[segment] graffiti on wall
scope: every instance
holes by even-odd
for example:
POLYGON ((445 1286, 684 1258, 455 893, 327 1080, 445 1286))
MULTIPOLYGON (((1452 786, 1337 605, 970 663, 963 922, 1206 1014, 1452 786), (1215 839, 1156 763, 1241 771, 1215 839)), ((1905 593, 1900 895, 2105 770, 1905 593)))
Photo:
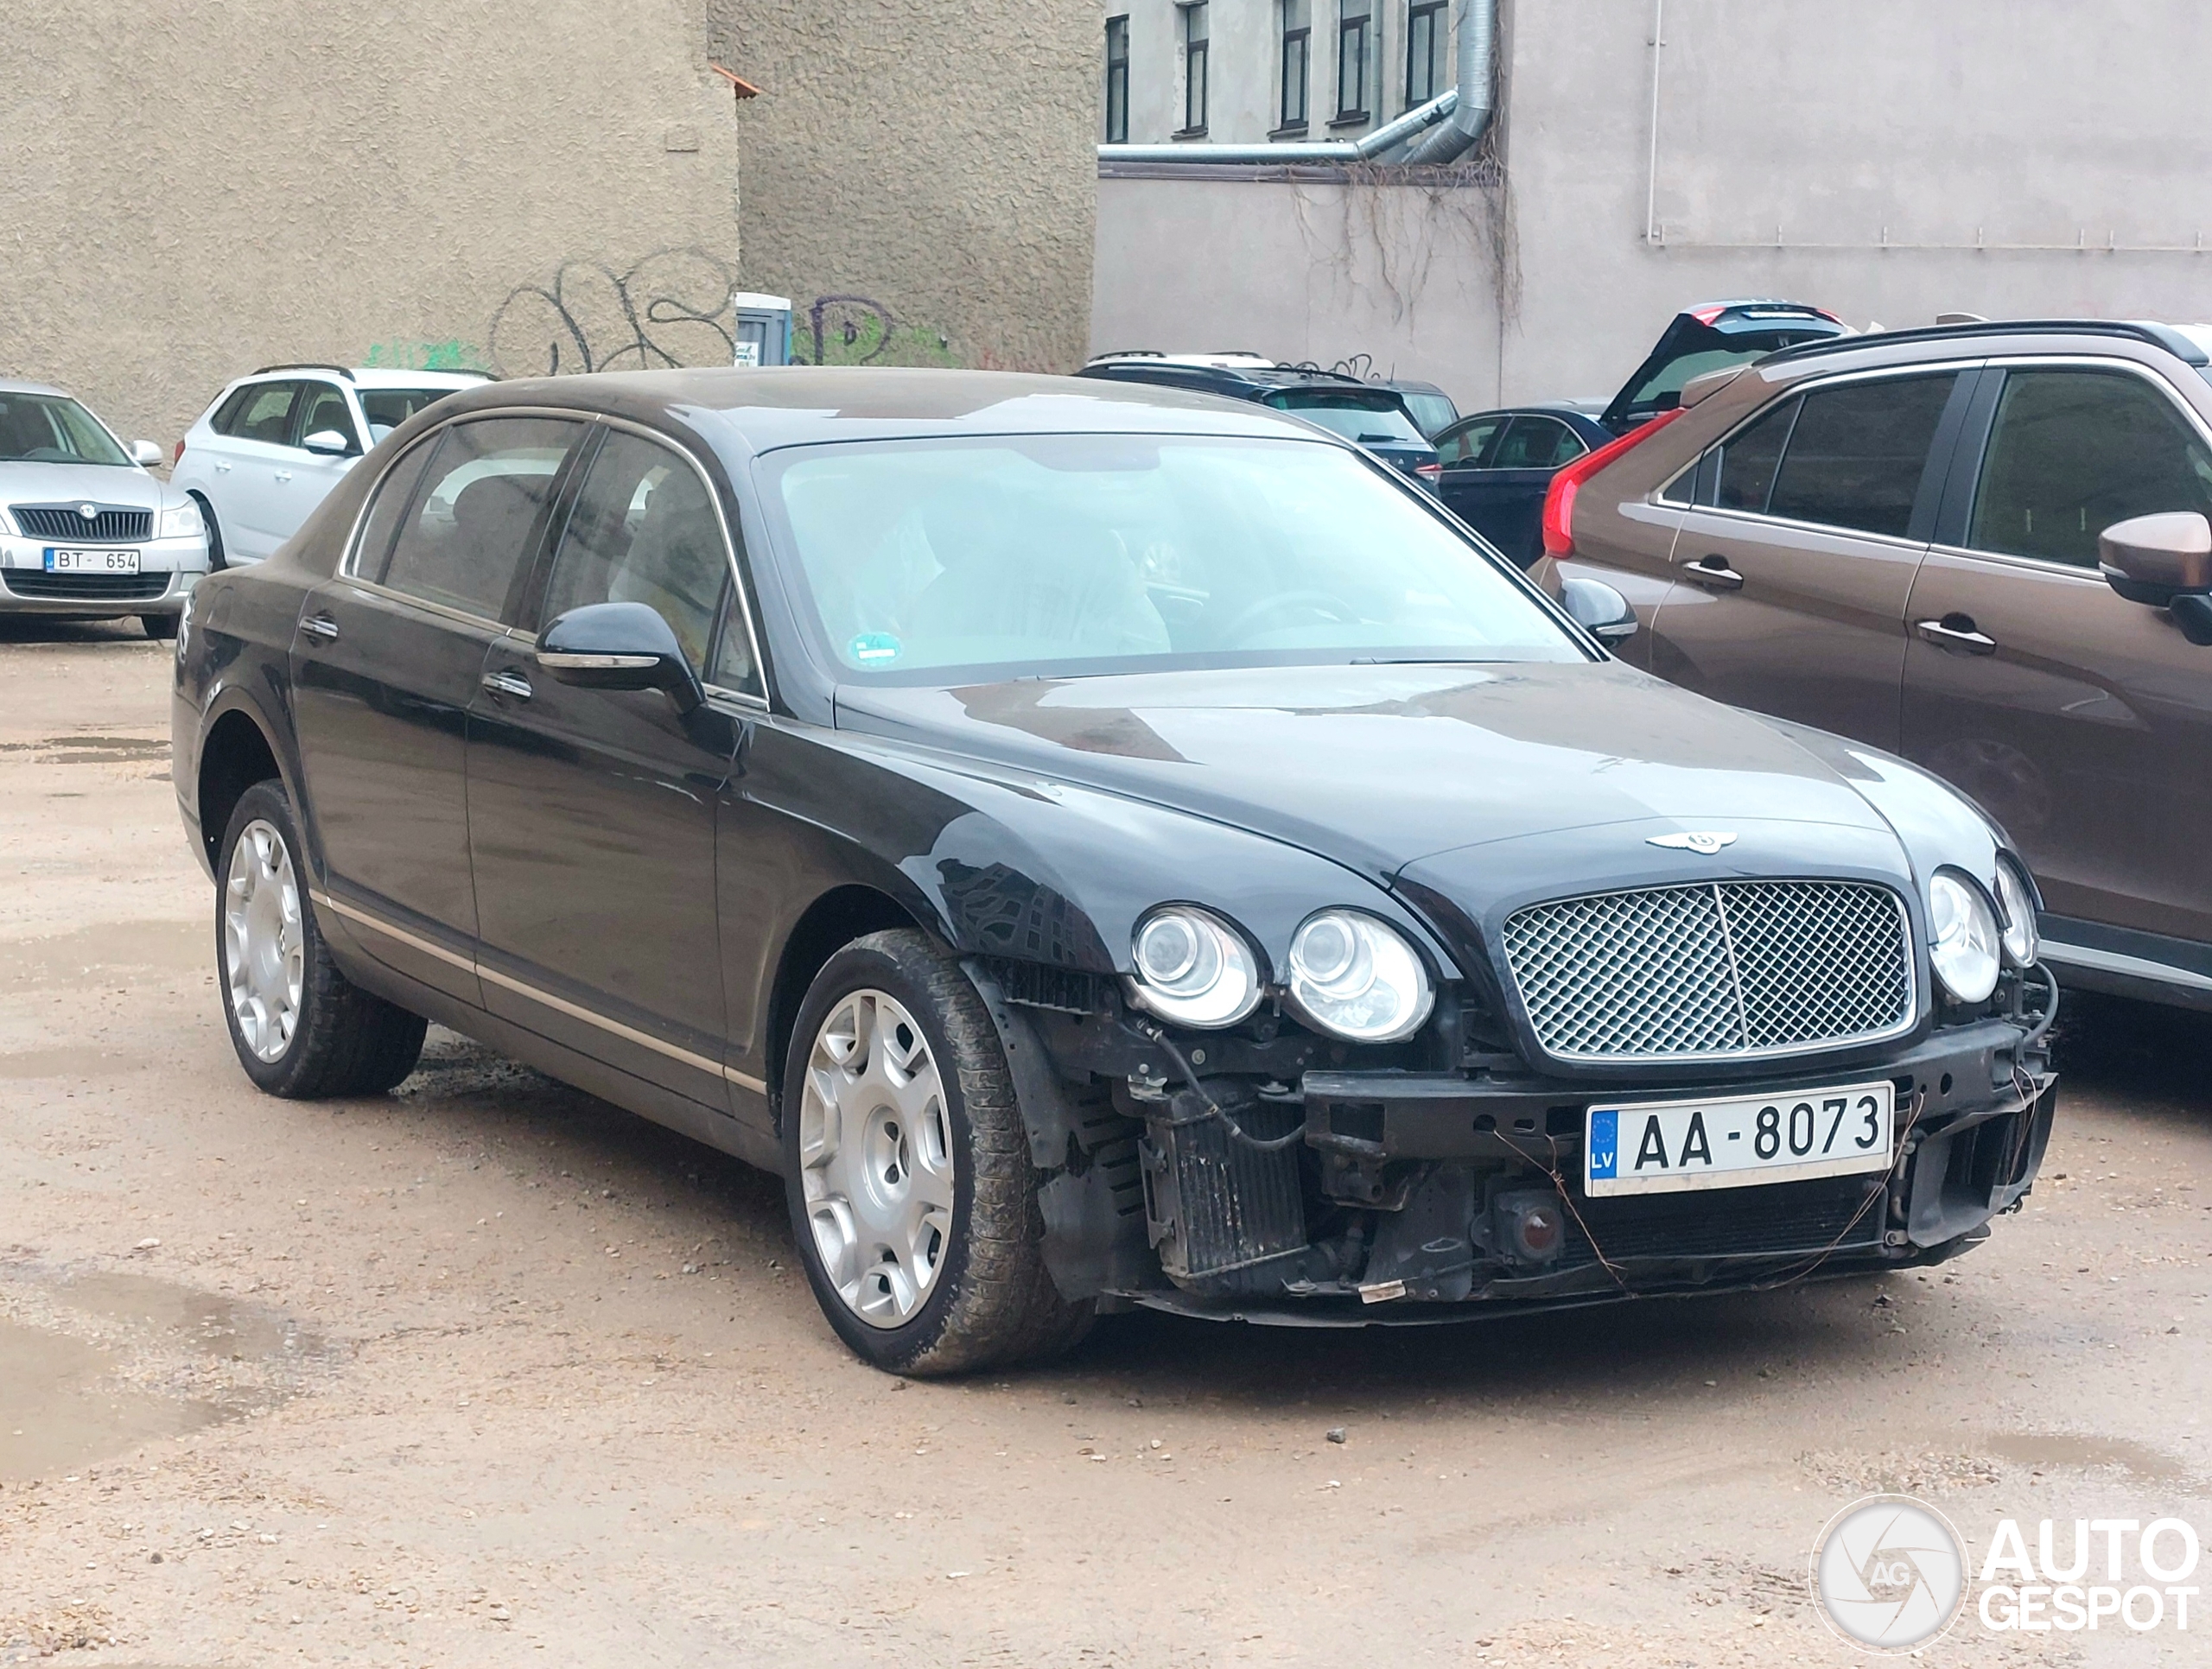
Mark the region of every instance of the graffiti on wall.
POLYGON ((963 364, 944 332, 900 322, 882 301, 858 295, 827 295, 816 297, 794 320, 793 359, 817 365, 894 365, 952 367, 963 364))
POLYGON ((437 371, 477 371, 486 369, 480 350, 457 340, 438 341, 405 340, 372 343, 360 363, 365 368, 437 371))
POLYGON ((730 364, 734 349, 729 313, 735 274, 728 265, 705 250, 695 247, 656 250, 623 270, 594 261, 564 262, 548 283, 525 282, 512 290, 492 316, 487 329, 491 367, 505 377, 730 364))

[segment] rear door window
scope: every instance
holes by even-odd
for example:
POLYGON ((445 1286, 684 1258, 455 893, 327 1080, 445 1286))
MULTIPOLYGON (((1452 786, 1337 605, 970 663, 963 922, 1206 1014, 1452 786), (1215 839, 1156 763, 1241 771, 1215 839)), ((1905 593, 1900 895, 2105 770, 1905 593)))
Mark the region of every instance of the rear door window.
POLYGON ((1478 464, 1487 446, 1507 421, 1503 416, 1474 419, 1439 438, 1437 444, 1440 463, 1448 467, 1468 467, 1478 464))
POLYGON ((1777 469, 1801 403, 1794 398, 1782 402, 1707 453, 1698 473, 1697 502, 1724 509, 1761 514, 1765 513, 1777 469))
POLYGON ((2099 533, 2115 522, 2157 511, 2194 511, 2212 516, 2212 454, 2171 400, 2136 374, 2087 369, 2056 368, 2008 371, 1985 456, 1967 541, 1972 549, 2095 568, 2099 533))
POLYGON ((1955 373, 1848 384, 1805 394, 1768 499, 1768 514, 1781 517, 1894 537, 1906 536, 1937 425, 1956 379, 1955 373))
POLYGON ((457 423, 446 429, 408 503, 392 544, 376 566, 365 543, 358 576, 435 605, 488 619, 504 619, 526 560, 538 547, 561 467, 584 426, 568 420, 505 417, 457 423))

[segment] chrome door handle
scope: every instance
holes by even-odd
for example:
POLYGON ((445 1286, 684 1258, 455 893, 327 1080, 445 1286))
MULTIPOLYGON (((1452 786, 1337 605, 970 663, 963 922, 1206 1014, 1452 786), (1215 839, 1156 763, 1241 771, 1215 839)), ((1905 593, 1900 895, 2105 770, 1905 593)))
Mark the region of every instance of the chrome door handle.
POLYGON ((275 479, 279 482, 288 482, 293 479, 292 472, 280 469, 274 472, 275 479))
POLYGON ((1696 583, 1718 589, 1729 590, 1739 589, 1745 582, 1742 575, 1729 566, 1726 559, 1717 555, 1710 555, 1686 566, 1683 575, 1696 583))
POLYGON ((1985 656, 1993 654, 1999 647, 1995 640, 1978 630, 1971 617, 1954 613, 1938 620, 1917 621, 1916 629, 1924 639, 1944 650, 1985 656))
POLYGON ((336 621, 326 613, 317 613, 301 621, 299 629, 303 635, 327 642, 336 641, 340 636, 340 628, 336 621))
POLYGON ((229 462, 218 460, 212 466, 217 473, 229 473, 232 466, 229 462))
POLYGON ((521 673, 512 670, 504 670, 485 675, 480 681, 483 689, 493 694, 522 701, 530 700, 534 693, 531 684, 521 673))

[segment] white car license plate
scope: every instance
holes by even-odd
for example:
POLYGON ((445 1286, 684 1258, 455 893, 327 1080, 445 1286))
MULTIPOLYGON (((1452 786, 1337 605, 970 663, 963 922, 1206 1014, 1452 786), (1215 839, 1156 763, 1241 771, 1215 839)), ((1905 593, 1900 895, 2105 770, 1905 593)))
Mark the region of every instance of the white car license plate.
POLYGON ((1589 1107, 1586 1125, 1585 1190, 1591 1197, 1748 1186, 1885 1170, 1892 1156, 1894 1090, 1888 1081, 1746 1098, 1624 1103, 1589 1107))
POLYGON ((56 573, 88 573, 137 574, 140 570, 140 551, 135 549, 86 549, 47 548, 43 553, 43 570, 56 573))

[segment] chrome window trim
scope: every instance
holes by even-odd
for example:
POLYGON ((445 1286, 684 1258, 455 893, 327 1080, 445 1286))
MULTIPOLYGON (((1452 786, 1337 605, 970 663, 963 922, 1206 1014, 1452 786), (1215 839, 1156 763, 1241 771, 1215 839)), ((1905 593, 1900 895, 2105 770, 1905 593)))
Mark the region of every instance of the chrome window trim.
POLYGON ((712 1076, 764 1095, 768 1087, 763 1080, 713 1061, 531 985, 393 924, 371 912, 340 901, 326 892, 309 889, 312 903, 357 924, 385 936, 492 983, 712 1076))
POLYGON ((1919 947, 1915 937, 1910 911, 1904 893, 1890 881, 1844 876, 1728 876, 1714 882, 1661 883, 1656 885, 1619 887, 1554 899, 1536 899, 1516 906, 1511 913, 1580 900, 1644 892, 1671 887, 1774 882, 1875 886, 1889 893, 1900 918, 1908 990, 1904 1019, 1886 1029, 1808 1044, 1787 1044, 1756 1050, 1676 1054, 1559 1055, 1544 1047, 1501 937, 1496 961, 1529 1038, 1541 1058, 1564 1068, 1624 1066, 1652 1067, 1811 1058, 1840 1050, 1892 1041, 1910 1034, 1923 1019, 1923 993, 1919 980, 1919 947))
POLYGON ((2045 939, 2042 947, 2044 960, 2062 967, 2072 965, 2099 971, 2126 975, 2188 990, 2212 992, 2212 977, 2168 963, 2101 949, 2045 939))

